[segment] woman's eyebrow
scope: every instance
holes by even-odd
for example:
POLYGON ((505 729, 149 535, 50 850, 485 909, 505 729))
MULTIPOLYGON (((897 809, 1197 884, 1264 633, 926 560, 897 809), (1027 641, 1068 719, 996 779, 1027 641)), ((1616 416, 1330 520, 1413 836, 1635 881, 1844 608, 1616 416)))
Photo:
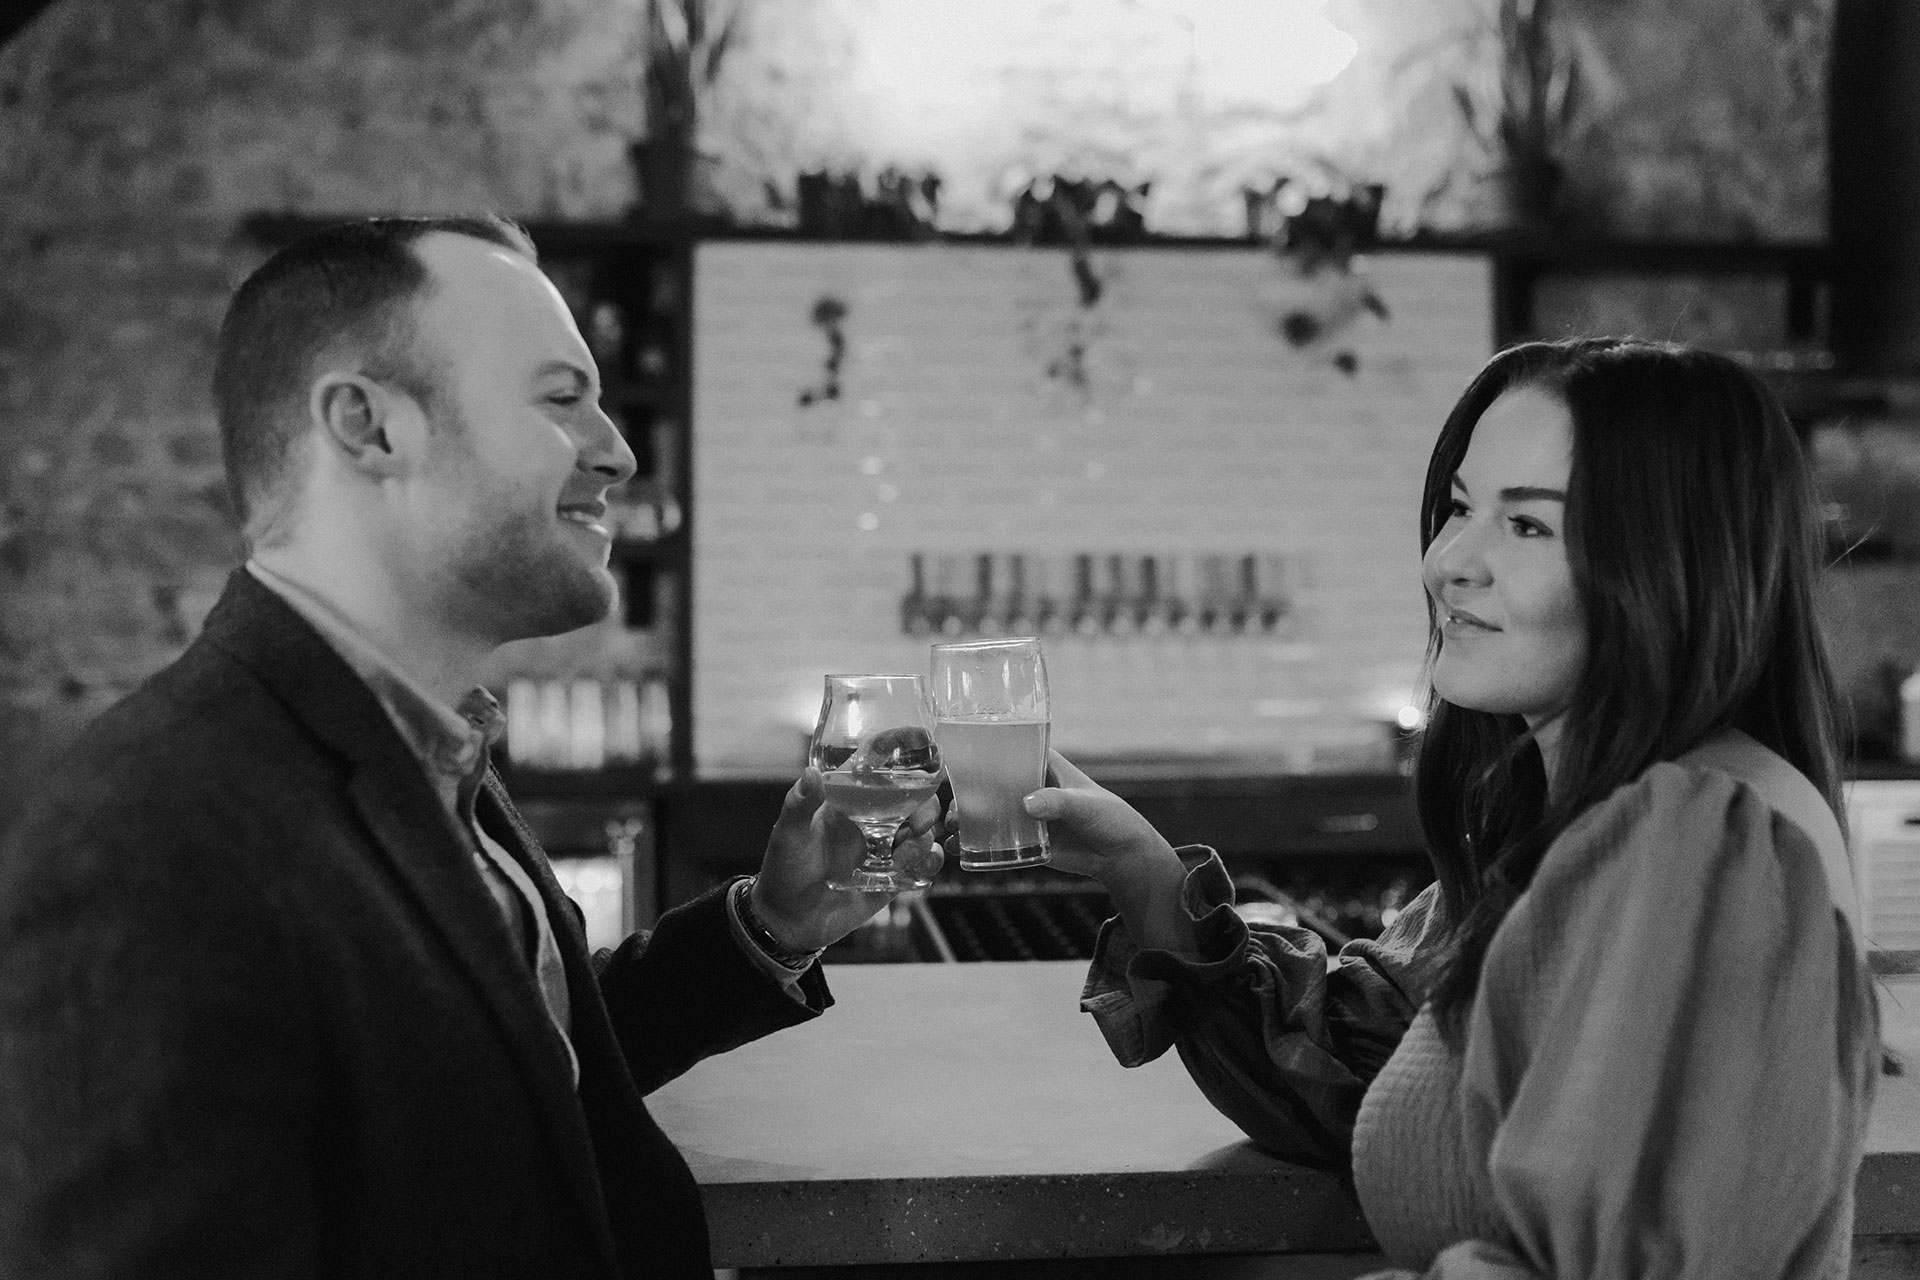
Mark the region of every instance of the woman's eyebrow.
POLYGON ((1503 501, 1512 502, 1541 501, 1556 501, 1564 504, 1567 500, 1567 494, 1562 490, 1552 488, 1531 486, 1516 486, 1501 489, 1498 494, 1503 501))

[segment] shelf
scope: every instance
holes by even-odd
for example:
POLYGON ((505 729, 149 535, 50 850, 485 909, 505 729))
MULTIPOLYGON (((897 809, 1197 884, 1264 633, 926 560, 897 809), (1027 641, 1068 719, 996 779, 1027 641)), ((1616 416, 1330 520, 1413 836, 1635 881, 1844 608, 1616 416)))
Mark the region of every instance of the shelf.
POLYGON ((612 560, 623 563, 648 563, 665 566, 679 565, 684 555, 683 536, 678 531, 653 540, 615 538, 610 553, 612 560))
POLYGON ((654 384, 614 381, 603 384, 601 400, 602 406, 620 410, 672 410, 678 408, 680 393, 678 389, 654 384))
POLYGON ((653 764, 619 765, 593 770, 556 770, 515 767, 511 761, 502 759, 495 762, 495 767, 509 794, 518 805, 557 801, 591 802, 595 805, 626 800, 651 800, 665 784, 665 775, 653 764))
POLYGON ((1920 781, 1920 762, 1892 760, 1864 760, 1851 763, 1847 777, 1848 781, 1902 781, 1911 780, 1920 781))

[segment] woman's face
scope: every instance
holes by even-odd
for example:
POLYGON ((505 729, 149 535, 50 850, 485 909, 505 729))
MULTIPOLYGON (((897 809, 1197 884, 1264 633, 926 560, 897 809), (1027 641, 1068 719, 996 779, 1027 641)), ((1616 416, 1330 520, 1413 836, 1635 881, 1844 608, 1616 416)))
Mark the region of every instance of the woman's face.
POLYGON ((1565 539, 1565 515, 1572 454, 1572 422, 1567 408, 1555 395, 1524 385, 1503 393, 1481 416, 1453 480, 1451 514, 1423 557, 1423 579, 1441 620, 1441 647, 1432 678, 1439 696, 1463 709, 1522 715, 1536 732, 1567 705, 1587 657, 1583 612, 1576 595, 1565 539))

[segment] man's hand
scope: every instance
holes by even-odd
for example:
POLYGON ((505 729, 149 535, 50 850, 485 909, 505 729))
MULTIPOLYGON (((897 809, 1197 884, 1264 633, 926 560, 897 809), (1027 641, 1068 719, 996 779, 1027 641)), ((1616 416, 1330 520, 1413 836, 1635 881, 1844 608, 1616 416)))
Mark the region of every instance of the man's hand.
MULTIPOLYGON (((779 942, 796 950, 812 951, 825 947, 872 918, 893 896, 889 894, 828 889, 829 876, 852 870, 864 857, 865 842, 859 828, 836 811, 823 807, 824 789, 819 771, 809 766, 789 791, 775 825, 753 891, 753 911, 779 942)), ((931 878, 944 862, 937 838, 944 832, 937 796, 922 803, 906 820, 895 838, 894 857, 899 865, 923 878, 931 878)))

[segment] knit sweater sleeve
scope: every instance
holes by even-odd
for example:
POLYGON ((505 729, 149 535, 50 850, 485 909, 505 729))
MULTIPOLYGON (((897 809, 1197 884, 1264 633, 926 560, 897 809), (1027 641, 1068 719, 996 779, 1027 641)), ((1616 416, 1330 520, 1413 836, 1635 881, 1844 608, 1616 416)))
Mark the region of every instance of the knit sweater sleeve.
POLYGON ((1591 812, 1558 841, 1490 946, 1464 1043, 1461 1095, 1467 1149, 1488 1151, 1488 1174, 1506 1238, 1460 1242, 1440 1252, 1427 1274, 1435 1280, 1818 1276, 1847 1254, 1852 1195, 1875 1080, 1878 1010, 1812 838, 1772 810, 1751 787, 1717 770, 1664 763, 1591 812))
POLYGON ((1365 1088, 1392 1052, 1424 995, 1422 948, 1433 929, 1436 899, 1431 888, 1409 905, 1378 940, 1355 941, 1330 958, 1321 937, 1307 928, 1247 923, 1233 909, 1233 885, 1217 853, 1194 845, 1179 852, 1190 867, 1182 895, 1201 945, 1197 960, 1137 947, 1120 919, 1108 920, 1101 932, 1081 1002, 1123 1065, 1140 1065, 1176 1046, 1191 1076, 1213 1104, 1265 1149, 1297 1162, 1338 1169, 1348 1164, 1353 1123, 1365 1088))

